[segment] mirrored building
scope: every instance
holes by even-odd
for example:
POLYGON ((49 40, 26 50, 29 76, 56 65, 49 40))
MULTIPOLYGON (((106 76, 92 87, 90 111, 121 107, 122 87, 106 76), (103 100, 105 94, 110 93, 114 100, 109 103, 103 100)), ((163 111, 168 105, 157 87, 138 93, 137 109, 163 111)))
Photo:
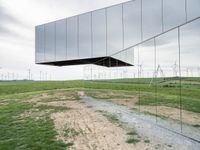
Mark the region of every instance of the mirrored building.
POLYGON ((128 66, 134 65, 134 52, 130 50, 125 52, 122 54, 114 55, 121 51, 125 50, 141 42, 179 26, 199 16, 200 14, 199 8, 200 4, 199 0, 187 0, 189 1, 181 0, 134 0, 101 9, 89 12, 75 16, 40 25, 36 26, 35 30, 36 40, 36 64, 43 64, 61 66, 67 65, 90 64, 95 64, 105 66, 128 66), (195 8, 194 10, 193 4, 195 8))
POLYGON ((195 82, 200 80, 200 0, 133 0, 127 2, 101 9, 38 26, 36 26, 36 63, 41 64, 61 66, 69 65, 92 64, 85 67, 84 78, 87 80, 102 80, 106 82, 123 82, 120 80, 110 80, 113 79, 125 79, 126 86, 130 85, 126 83, 133 83, 138 86, 134 86, 136 99, 138 99, 137 109, 141 114, 147 113, 154 114, 155 118, 150 117, 150 121, 195 140, 200 141, 200 129, 193 126, 200 126, 200 112, 199 108, 200 104, 199 93, 200 85, 195 82), (193 112, 192 116, 199 122, 191 122, 191 118, 187 114, 193 112), (160 116, 164 116, 169 122, 165 124, 160 116), (141 89, 145 84, 149 85, 146 88, 147 92, 141 89), (151 109, 147 109, 147 103, 152 105, 151 109), (174 117, 171 113, 172 110, 176 112, 174 117), (195 94, 190 94, 193 90, 195 94), (173 106, 170 102, 174 102, 173 106), (187 90, 191 91, 188 94, 187 90))

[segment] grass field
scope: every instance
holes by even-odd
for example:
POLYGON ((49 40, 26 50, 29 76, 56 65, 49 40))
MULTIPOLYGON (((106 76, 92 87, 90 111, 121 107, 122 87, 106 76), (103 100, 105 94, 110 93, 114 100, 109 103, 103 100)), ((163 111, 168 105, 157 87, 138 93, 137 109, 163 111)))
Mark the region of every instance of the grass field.
MULTIPOLYGON (((75 101, 80 99, 75 91, 80 90, 92 91, 93 90, 114 91, 120 95, 120 93, 125 93, 128 95, 134 95, 140 98, 136 105, 148 105, 152 106, 156 105, 161 106, 166 106, 176 108, 180 108, 180 100, 182 103, 182 109, 195 113, 200 113, 200 78, 182 78, 181 91, 180 90, 180 82, 178 78, 169 78, 167 79, 158 79, 155 85, 149 85, 151 79, 131 79, 115 80, 93 81, 48 81, 44 82, 30 81, 16 81, 0 82, 0 149, 5 150, 11 150, 15 149, 26 150, 46 149, 51 150, 62 150, 74 143, 70 143, 66 144, 61 141, 56 140, 56 132, 52 121, 49 115, 53 112, 60 111, 66 111, 69 109, 61 106, 35 106, 34 103, 30 103, 29 100, 43 93, 47 93, 50 94, 56 90, 65 90, 68 97, 73 96, 75 101), (33 119, 30 117, 20 117, 20 115, 33 109, 42 112, 47 112, 40 119, 33 119)), ((51 99, 47 100, 51 102, 51 99)))
POLYGON ((140 98, 139 105, 155 105, 156 102, 159 105, 164 105, 172 107, 180 108, 180 96, 182 103, 182 108, 189 111, 200 113, 200 78, 183 78, 181 82, 181 92, 180 89, 180 82, 178 78, 157 79, 157 86, 149 84, 151 79, 145 78, 147 79, 129 79, 115 80, 93 81, 58 81, 38 82, 30 81, 8 82, 0 82, 0 95, 6 95, 18 93, 32 92, 50 90, 60 89, 77 88, 98 89, 121 90, 128 91, 132 92, 132 94, 136 95, 138 94, 140 98))

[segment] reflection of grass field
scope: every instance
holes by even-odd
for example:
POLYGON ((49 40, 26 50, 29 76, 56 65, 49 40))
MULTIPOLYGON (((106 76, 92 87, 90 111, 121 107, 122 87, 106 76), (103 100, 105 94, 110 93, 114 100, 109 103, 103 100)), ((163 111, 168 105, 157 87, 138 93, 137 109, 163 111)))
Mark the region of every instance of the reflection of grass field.
MULTIPOLYGON (((132 91, 140 91, 140 100, 137 104, 146 105, 161 105, 173 107, 178 108, 180 107, 180 82, 178 78, 172 78, 160 79, 162 78, 157 79, 157 93, 155 93, 156 89, 155 90, 155 85, 149 85, 151 79, 146 78, 144 79, 132 79, 116 80, 99 81, 93 82, 93 86, 98 89, 99 88, 103 87, 107 89, 123 90, 132 91), (157 98, 154 97, 157 96, 157 98)), ((181 90, 182 108, 189 111, 196 112, 200 113, 200 78, 182 78, 181 85, 182 89, 181 90)))

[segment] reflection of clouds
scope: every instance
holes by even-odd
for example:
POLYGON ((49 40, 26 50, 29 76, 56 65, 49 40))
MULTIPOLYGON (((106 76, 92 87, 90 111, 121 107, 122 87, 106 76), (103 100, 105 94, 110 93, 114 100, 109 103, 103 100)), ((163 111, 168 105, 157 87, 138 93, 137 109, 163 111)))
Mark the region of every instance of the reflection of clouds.
POLYGON ((118 6, 111 7, 107 9, 107 27, 108 31, 107 35, 108 41, 108 54, 110 55, 116 53, 118 51, 122 50, 122 19, 122 5, 116 5, 118 6))

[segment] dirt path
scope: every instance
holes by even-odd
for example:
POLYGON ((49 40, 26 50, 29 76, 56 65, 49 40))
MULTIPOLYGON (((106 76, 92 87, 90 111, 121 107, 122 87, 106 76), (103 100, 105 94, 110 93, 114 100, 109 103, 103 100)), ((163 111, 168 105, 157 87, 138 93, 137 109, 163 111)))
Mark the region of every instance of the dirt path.
MULTIPOLYGON (((142 116, 140 114, 134 113, 131 111, 125 106, 118 105, 104 100, 96 99, 90 97, 84 96, 83 98, 82 96, 82 101, 88 106, 92 106, 94 109, 116 114, 121 121, 129 125, 130 126, 135 127, 138 132, 144 137, 146 136, 150 139, 151 143, 157 144, 160 146, 155 148, 156 149, 161 149, 186 150, 199 150, 200 144, 200 143, 183 136, 180 135, 162 127, 157 125, 157 124, 152 122, 147 119, 149 119, 146 115, 142 116)), ((198 129, 194 128, 191 131, 191 128, 187 128, 187 126, 184 126, 184 131, 188 132, 190 135, 194 136, 194 138, 198 139, 199 137, 199 133, 198 129)), ((169 125, 173 130, 173 127, 179 127, 180 129, 180 124, 168 122, 168 120, 159 120, 160 125, 164 126, 168 126, 169 125)))
MULTIPOLYGON (((94 95, 101 98, 98 99, 104 99, 107 101, 111 102, 124 106, 129 107, 127 108, 138 110, 139 108, 139 106, 135 104, 138 102, 138 98, 133 96, 121 95, 120 96, 124 98, 112 98, 106 99, 104 98, 115 96, 117 96, 112 93, 110 93, 106 95, 106 93, 105 93, 101 95, 100 94, 96 92, 96 95, 94 95)), ((167 118, 176 120, 180 120, 180 109, 171 107, 163 106, 157 106, 157 112, 159 116, 162 116, 167 118)), ((199 113, 189 112, 191 111, 182 110, 182 122, 186 124, 195 125, 200 125, 200 115, 199 113)), ((152 106, 148 105, 149 106, 143 105, 142 106, 141 104, 140 109, 141 112, 150 113, 154 115, 156 115, 156 106, 152 106)))
MULTIPOLYGON (((118 100, 111 99, 110 102, 104 100, 91 98, 84 95, 84 92, 77 92, 73 91, 63 92, 62 91, 53 93, 43 94, 34 97, 31 101, 35 106, 61 106, 65 108, 54 112, 54 111, 50 113, 51 118, 54 122, 55 128, 58 134, 56 139, 64 141, 70 148, 72 150, 153 150, 157 149, 164 150, 199 150, 200 144, 189 139, 184 137, 162 128, 151 122, 147 121, 147 116, 149 115, 144 114, 144 116, 139 115, 128 108, 127 106, 133 103, 138 100, 136 98, 134 102, 129 100, 133 97, 126 97, 126 101, 117 101, 120 103, 112 103, 118 100), (111 121, 108 117, 106 117, 105 113, 115 115, 114 120, 117 118, 119 122, 122 122, 128 126, 128 129, 135 129, 130 132, 119 123, 115 123, 111 121), (83 99, 78 102, 77 98, 78 94, 83 99), (136 134, 138 138, 134 139, 132 134, 136 134), (129 140, 129 143, 126 141, 129 140), (132 138, 130 141, 130 137, 132 138)), ((43 112, 39 112, 36 110, 31 110, 33 111, 23 113, 21 117, 31 116, 35 118, 46 116, 46 114, 49 114, 50 110, 47 109, 43 112)), ((194 131, 189 128, 188 131, 193 131, 188 134, 199 137, 199 131, 194 131)), ((152 110, 151 107, 143 107, 141 111, 146 111, 150 112, 152 110)), ((168 121, 159 120, 162 125, 169 125, 168 121)), ((179 127, 179 124, 169 123, 171 125, 179 127)), ((159 107, 167 111, 171 112, 166 108, 159 107)), ((151 120, 154 117, 154 116, 150 116, 151 120)))
MULTIPOLYGON (((149 149, 147 150, 153 149, 151 144, 143 142, 140 142, 134 145, 135 144, 130 144, 126 143, 127 137, 127 132, 122 128, 108 121, 103 115, 98 112, 95 111, 91 108, 89 108, 79 102, 71 101, 64 103, 57 102, 56 106, 57 105, 66 105, 72 109, 66 112, 60 112, 52 114, 51 117, 54 121, 55 127, 58 133, 58 137, 57 138, 65 142, 66 143, 73 142, 74 144, 71 148, 71 149, 80 150, 142 150, 149 149), (73 129, 78 133, 74 136, 70 138, 65 138, 65 131, 69 129, 73 129)), ((55 101, 54 104, 55 106, 55 101)))

